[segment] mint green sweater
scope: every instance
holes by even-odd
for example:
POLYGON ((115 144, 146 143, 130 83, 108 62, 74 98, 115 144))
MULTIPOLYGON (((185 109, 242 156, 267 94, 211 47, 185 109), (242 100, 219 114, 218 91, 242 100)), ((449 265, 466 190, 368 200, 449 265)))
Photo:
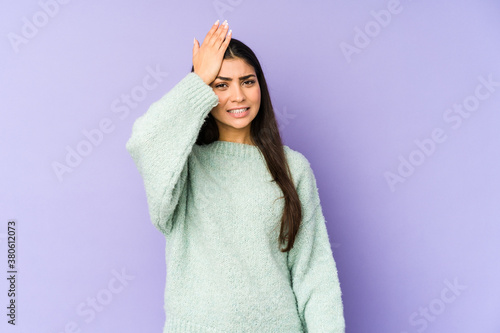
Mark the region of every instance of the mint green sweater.
POLYGON ((317 189, 316 180, 308 160, 300 153, 284 145, 285 152, 302 206, 303 218, 293 249, 288 253, 279 252, 278 239, 284 200, 278 198, 284 194, 277 184, 273 183, 264 158, 257 146, 224 141, 198 146, 195 142, 202 125, 212 108, 218 104, 217 94, 195 73, 191 72, 135 121, 126 148, 132 157, 143 179, 150 217, 153 224, 166 238, 167 279, 164 297, 166 318, 163 332, 281 332, 285 333, 306 332, 324 333, 345 331, 340 285, 317 189))

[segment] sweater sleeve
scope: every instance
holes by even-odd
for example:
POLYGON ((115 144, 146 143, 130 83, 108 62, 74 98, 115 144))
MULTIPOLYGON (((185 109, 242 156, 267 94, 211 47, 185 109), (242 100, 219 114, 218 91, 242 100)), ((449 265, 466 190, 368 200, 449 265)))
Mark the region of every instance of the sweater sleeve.
POLYGON ((308 161, 306 159, 306 167, 298 181, 297 188, 298 194, 301 201, 303 218, 293 248, 289 251, 288 260, 288 266, 291 274, 293 291, 296 297, 299 315, 306 333, 345 333, 345 325, 341 292, 336 265, 333 256, 325 222, 321 206, 315 177, 308 161))
POLYGON ((190 72, 167 93, 159 100, 151 104, 147 112, 135 120, 132 129, 132 133, 126 144, 126 148, 133 159, 139 172, 143 179, 151 221, 158 230, 167 235, 172 229, 174 216, 177 211, 183 212, 186 207, 179 207, 179 202, 187 202, 183 200, 179 200, 186 187, 188 168, 187 160, 207 115, 218 103, 218 97, 210 86, 205 83, 196 73, 190 72))

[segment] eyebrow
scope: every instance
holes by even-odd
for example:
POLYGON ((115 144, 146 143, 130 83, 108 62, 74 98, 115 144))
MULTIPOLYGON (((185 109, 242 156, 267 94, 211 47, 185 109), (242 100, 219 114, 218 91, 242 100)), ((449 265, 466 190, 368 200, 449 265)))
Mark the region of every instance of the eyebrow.
MULTIPOLYGON (((245 80, 251 77, 256 77, 256 75, 252 74, 248 74, 250 75, 243 76, 238 79, 243 80, 245 80)), ((228 81, 232 81, 232 78, 217 76, 216 78, 221 80, 228 81)))

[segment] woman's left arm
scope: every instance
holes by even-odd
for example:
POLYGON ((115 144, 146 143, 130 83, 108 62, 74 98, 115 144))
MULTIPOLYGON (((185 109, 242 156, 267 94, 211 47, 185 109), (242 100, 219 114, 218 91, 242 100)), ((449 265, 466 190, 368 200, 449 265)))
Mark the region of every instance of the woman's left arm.
POLYGON ((307 333, 345 333, 345 324, 340 285, 335 261, 333 256, 320 201, 314 173, 308 161, 304 156, 305 166, 297 184, 297 190, 302 206, 302 221, 293 247, 288 254, 288 266, 292 280, 292 285, 297 301, 299 316, 307 333))

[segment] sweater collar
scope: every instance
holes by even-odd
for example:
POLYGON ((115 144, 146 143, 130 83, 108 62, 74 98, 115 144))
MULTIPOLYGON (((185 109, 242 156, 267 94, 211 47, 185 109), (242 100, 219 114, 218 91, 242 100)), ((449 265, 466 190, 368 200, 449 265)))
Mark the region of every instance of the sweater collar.
POLYGON ((239 157, 250 158, 262 157, 260 150, 257 146, 246 144, 234 142, 226 141, 221 141, 217 140, 207 145, 204 145, 207 150, 207 152, 212 153, 235 156, 239 157))

